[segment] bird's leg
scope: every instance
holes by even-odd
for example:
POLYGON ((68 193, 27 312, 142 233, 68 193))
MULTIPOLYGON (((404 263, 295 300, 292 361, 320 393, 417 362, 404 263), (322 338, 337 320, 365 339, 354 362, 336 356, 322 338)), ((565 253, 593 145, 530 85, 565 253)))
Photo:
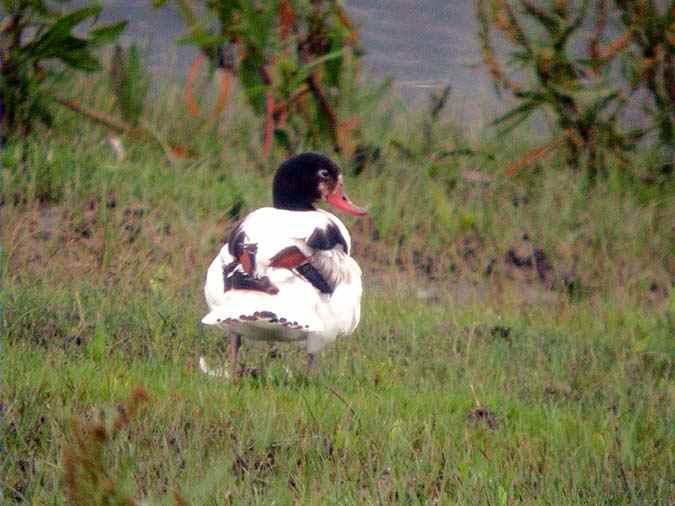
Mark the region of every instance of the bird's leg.
POLYGON ((237 377, 238 375, 237 363, 238 359, 238 354, 241 344, 241 336, 238 334, 232 334, 230 337, 229 350, 230 370, 233 377, 237 377))
POLYGON ((307 369, 308 373, 312 373, 315 372, 316 364, 315 358, 315 354, 313 353, 308 353, 307 356, 307 369))

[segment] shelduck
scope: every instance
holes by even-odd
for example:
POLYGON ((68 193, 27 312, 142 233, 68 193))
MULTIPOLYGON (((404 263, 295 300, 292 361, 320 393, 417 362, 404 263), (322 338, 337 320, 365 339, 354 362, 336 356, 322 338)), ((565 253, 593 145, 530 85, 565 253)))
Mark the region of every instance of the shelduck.
MULTIPOLYGON (((317 153, 304 153, 286 160, 278 169, 273 180, 273 207, 260 208, 247 215, 236 227, 208 269, 204 293, 210 310, 202 320, 203 324, 221 327, 230 335, 229 355, 230 371, 237 372, 237 359, 242 337, 271 341, 304 341, 306 345, 308 369, 314 369, 316 353, 339 336, 348 335, 354 331, 360 320, 362 290, 362 271, 351 255, 351 237, 345 225, 335 215, 314 206, 323 200, 339 211, 357 216, 366 215, 366 211, 354 205, 347 196, 339 167, 328 158, 317 153)), ((201 357, 200 366, 204 372, 214 374, 201 357)))

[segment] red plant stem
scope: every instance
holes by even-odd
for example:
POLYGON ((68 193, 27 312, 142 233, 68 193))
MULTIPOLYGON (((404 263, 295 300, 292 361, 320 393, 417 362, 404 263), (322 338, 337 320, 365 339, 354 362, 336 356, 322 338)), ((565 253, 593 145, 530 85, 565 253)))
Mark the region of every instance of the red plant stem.
MULTIPOLYGON (((264 84, 268 86, 272 84, 272 79, 270 74, 266 66, 262 66, 260 70, 260 74, 263 80, 264 84)), ((273 60, 272 64, 273 66, 274 62, 273 60)))
POLYGON ((194 60, 188 72, 185 88, 185 100, 188 110, 192 116, 197 117, 199 116, 199 109, 193 94, 193 83, 199 68, 206 59, 206 55, 200 53, 194 60))
MULTIPOLYGON (((194 97, 193 88, 195 78, 198 70, 207 58, 206 53, 200 53, 194 60, 188 72, 185 89, 185 99, 186 105, 191 115, 195 117, 200 117, 199 107, 194 97)), ((211 119, 215 121, 222 111, 226 103, 229 96, 230 86, 233 75, 231 70, 227 68, 222 68, 222 73, 219 90, 219 95, 215 106, 211 114, 211 119)))
POLYGON ((223 68, 222 71, 219 94, 217 102, 212 112, 211 117, 212 120, 216 120, 224 108, 226 104, 227 100, 229 96, 230 86, 233 76, 232 72, 229 69, 223 68))
POLYGON ((307 83, 311 92, 318 103, 321 109, 327 118, 329 123, 336 151, 340 151, 336 141, 337 123, 337 117, 321 88, 315 75, 313 74, 307 78, 307 83))
POLYGON ((287 113, 285 109, 280 112, 278 122, 278 126, 281 128, 285 128, 287 119, 287 113))

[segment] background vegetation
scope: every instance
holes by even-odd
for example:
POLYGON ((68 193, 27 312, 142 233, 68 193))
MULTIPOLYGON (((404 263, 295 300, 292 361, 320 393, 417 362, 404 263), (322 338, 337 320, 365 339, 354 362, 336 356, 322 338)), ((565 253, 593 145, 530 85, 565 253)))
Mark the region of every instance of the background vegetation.
MULTIPOLYGON (((38 504, 416 503, 505 504, 668 504, 675 499, 673 455, 673 370, 675 240, 672 165, 662 138, 616 151, 601 135, 591 137, 598 148, 596 184, 588 185, 589 155, 577 169, 566 141, 543 146, 531 125, 506 133, 489 128, 472 137, 445 109, 455 97, 449 88, 411 107, 383 87, 359 83, 356 95, 335 87, 342 118, 359 117, 358 129, 348 130, 354 149, 336 148, 336 129, 315 136, 298 109, 297 131, 270 144, 268 109, 257 109, 233 70, 226 103, 222 105, 224 70, 215 70, 217 85, 194 74, 187 79, 192 99, 182 83, 157 84, 143 69, 143 55, 131 48, 110 52, 103 72, 87 76, 70 74, 49 107, 53 123, 14 131, 2 155, 1 205, 2 225, 3 446, 0 455, 2 502, 38 504), (195 368, 196 358, 204 353, 214 365, 224 359, 222 336, 197 324, 205 309, 201 290, 206 268, 233 223, 250 210, 269 203, 272 172, 291 150, 318 149, 333 155, 344 169, 354 201, 370 205, 369 218, 347 220, 366 279, 363 321, 356 334, 322 353, 317 377, 305 377, 301 350, 244 343, 248 374, 238 385, 203 376, 195 368)), ((496 3, 478 12, 489 26, 491 13, 528 17, 527 4, 496 3)), ((613 120, 601 106, 593 126, 613 120)), ((283 95, 276 85, 261 91, 277 100, 283 95)), ((629 43, 616 57, 626 58, 639 47, 629 43)), ((528 39, 551 36, 523 26, 528 39)), ((545 102, 556 119, 555 102, 545 102)))
POLYGON ((84 22, 93 22, 101 12, 101 6, 93 5, 65 12, 54 9, 50 3, 42 0, 4 0, 3 5, 3 17, 0 26, 0 94, 2 135, 28 134, 36 122, 40 121, 48 125, 52 124, 52 114, 49 107, 54 98, 52 92, 62 81, 63 74, 62 67, 52 65, 57 61, 69 68, 85 72, 94 72, 102 69, 92 50, 112 41, 124 30, 126 22, 122 21, 108 26, 100 26, 90 30, 86 37, 79 36, 72 31, 84 22))
POLYGON ((585 169, 590 183, 594 183, 598 173, 606 176, 611 158, 614 164, 627 166, 626 153, 634 150, 638 142, 655 129, 664 150, 665 169, 671 172, 675 141, 675 58, 675 7, 649 0, 612 2, 605 0, 574 2, 560 1, 550 2, 548 6, 528 0, 477 0, 476 5, 483 59, 498 89, 511 93, 518 104, 494 123, 507 125, 504 133, 523 123, 533 112, 544 109, 554 117, 559 138, 532 153, 531 157, 536 158, 562 146, 566 146, 568 166, 585 169), (495 54, 491 34, 496 31, 501 36, 500 41, 509 47, 508 55, 495 54))

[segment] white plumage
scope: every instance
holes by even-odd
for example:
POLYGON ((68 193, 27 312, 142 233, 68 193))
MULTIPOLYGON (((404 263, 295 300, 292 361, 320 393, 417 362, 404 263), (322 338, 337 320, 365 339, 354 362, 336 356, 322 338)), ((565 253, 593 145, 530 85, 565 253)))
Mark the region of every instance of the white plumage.
POLYGON ((245 234, 246 242, 256 246, 254 273, 257 278, 266 276, 279 292, 274 294, 256 290, 231 288, 226 291, 224 270, 235 261, 226 243, 208 268, 205 289, 205 295, 210 311, 202 320, 203 324, 219 326, 232 333, 258 340, 305 341, 308 353, 314 354, 341 335, 351 334, 359 323, 362 291, 362 273, 356 261, 350 256, 351 238, 347 228, 336 216, 323 210, 297 211, 268 207, 256 210, 247 216, 238 229, 245 234), (296 247, 333 288, 332 293, 323 293, 295 269, 271 266, 272 259, 285 249, 296 247), (312 248, 307 242, 318 230, 327 233, 331 226, 336 227, 344 242, 327 249, 312 248))

